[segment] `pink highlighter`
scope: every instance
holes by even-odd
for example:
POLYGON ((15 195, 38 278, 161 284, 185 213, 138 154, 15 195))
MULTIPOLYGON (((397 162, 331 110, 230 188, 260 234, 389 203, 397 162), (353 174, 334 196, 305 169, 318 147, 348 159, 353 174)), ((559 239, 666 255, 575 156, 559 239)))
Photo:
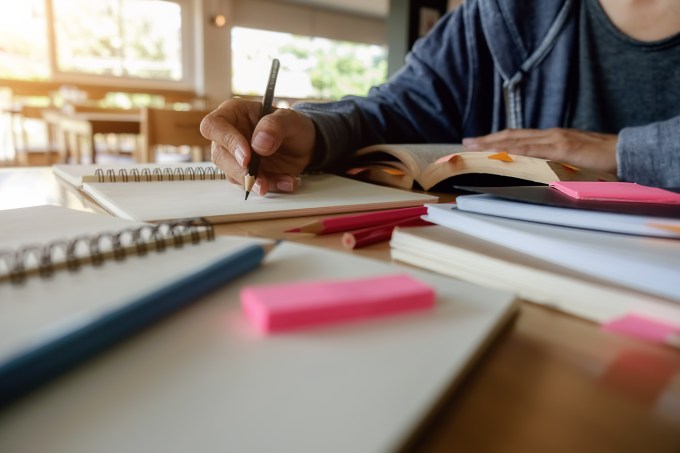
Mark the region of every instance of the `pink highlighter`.
POLYGON ((435 295, 433 288, 407 274, 394 274, 376 277, 346 280, 300 282, 243 287, 240 294, 241 304, 246 315, 259 331, 264 332, 286 331, 315 325, 337 323, 403 312, 430 308, 434 305, 435 295))

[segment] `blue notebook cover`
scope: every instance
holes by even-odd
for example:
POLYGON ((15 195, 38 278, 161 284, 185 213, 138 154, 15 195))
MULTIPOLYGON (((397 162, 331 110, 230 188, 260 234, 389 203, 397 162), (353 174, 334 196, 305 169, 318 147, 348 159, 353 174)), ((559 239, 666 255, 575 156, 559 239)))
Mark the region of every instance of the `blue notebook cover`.
MULTIPOLYGON (((2 258, 5 266, 0 266, 0 298, 5 306, 5 332, 1 334, 0 355, 0 406, 5 405, 31 390, 161 319, 198 300, 203 296, 257 267, 265 255, 265 246, 243 238, 212 238, 212 234, 200 236, 195 231, 186 233, 183 239, 154 237, 154 243, 144 243, 149 248, 136 247, 105 254, 103 250, 105 242, 116 235, 105 234, 87 237, 92 243, 102 247, 100 260, 78 255, 79 264, 72 263, 61 267, 55 262, 50 272, 45 269, 30 269, 30 260, 20 249, 12 259, 6 254, 2 258)), ((42 250, 55 253, 57 241, 50 245, 42 245, 42 250)))

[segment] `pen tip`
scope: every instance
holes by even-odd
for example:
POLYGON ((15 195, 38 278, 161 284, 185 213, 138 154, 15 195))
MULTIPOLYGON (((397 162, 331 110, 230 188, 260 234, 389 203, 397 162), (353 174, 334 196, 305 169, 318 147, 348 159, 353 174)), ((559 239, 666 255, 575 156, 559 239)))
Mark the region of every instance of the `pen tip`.
POLYGON ((245 200, 247 200, 250 192, 248 191, 246 191, 245 194, 245 200))

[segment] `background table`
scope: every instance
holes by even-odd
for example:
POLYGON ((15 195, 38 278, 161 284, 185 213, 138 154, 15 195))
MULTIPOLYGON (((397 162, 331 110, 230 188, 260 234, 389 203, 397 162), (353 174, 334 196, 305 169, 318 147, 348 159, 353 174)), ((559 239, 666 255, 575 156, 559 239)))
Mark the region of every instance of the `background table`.
MULTIPOLYGON (((523 301, 519 316, 491 345, 464 380, 453 386, 450 396, 441 402, 421 431, 404 449, 408 451, 437 452, 680 452, 680 351, 669 347, 651 344, 600 330, 597 325, 523 301)), ((0 169, 0 209, 49 203, 88 211, 103 212, 83 195, 55 178, 49 168, 0 169)), ((285 229, 300 225, 313 218, 219 224, 218 234, 256 235, 285 238, 319 246, 342 250, 339 234, 318 237, 282 233, 285 229)), ((351 252, 389 261, 389 245, 385 243, 351 252)))
POLYGON ((43 116, 56 140, 60 155, 60 160, 66 164, 72 156, 74 162, 79 163, 84 155, 83 149, 89 153, 89 162, 96 163, 95 134, 130 134, 139 135, 141 126, 141 116, 139 112, 128 113, 86 112, 66 113, 56 110, 45 111, 43 116), (87 143, 86 148, 81 147, 83 143, 87 143))

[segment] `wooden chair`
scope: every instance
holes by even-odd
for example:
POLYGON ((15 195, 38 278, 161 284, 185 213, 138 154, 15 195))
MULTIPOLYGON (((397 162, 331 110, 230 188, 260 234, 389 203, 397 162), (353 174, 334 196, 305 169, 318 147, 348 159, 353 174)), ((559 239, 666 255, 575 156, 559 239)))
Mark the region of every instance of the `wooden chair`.
POLYGON ((55 143, 55 138, 43 118, 43 112, 53 107, 47 107, 27 105, 22 105, 12 112, 12 119, 11 123, 12 135, 12 144, 14 149, 16 164, 23 166, 40 165, 50 165, 58 160, 58 149, 55 143))
MULTIPOLYGON (((139 135, 137 134, 111 132, 96 134, 91 137, 85 137, 92 148, 91 152, 98 154, 105 153, 117 156, 121 154, 133 155, 137 152, 139 135)), ((118 114, 122 115, 141 114, 140 108, 114 108, 83 104, 67 104, 62 107, 62 112, 66 114, 76 115, 81 114, 109 114, 114 115, 118 114)))
POLYGON ((72 108, 61 110, 55 114, 48 114, 48 122, 52 123, 57 135, 62 162, 66 163, 72 160, 78 164, 84 156, 88 162, 96 162, 97 147, 101 151, 105 151, 109 148, 106 139, 111 134, 119 135, 125 134, 135 137, 128 140, 132 143, 130 151, 136 152, 136 138, 140 134, 141 122, 141 115, 139 110, 131 109, 116 109, 100 108, 93 110, 89 108, 76 110, 72 108))
POLYGON ((204 138, 200 132, 200 124, 202 120, 209 112, 208 110, 189 110, 183 111, 152 108, 148 107, 142 109, 141 137, 141 145, 139 155, 137 160, 142 163, 156 162, 156 148, 162 145, 167 145, 176 148, 185 147, 191 150, 191 161, 198 162, 207 160, 209 153, 210 141, 204 138))

